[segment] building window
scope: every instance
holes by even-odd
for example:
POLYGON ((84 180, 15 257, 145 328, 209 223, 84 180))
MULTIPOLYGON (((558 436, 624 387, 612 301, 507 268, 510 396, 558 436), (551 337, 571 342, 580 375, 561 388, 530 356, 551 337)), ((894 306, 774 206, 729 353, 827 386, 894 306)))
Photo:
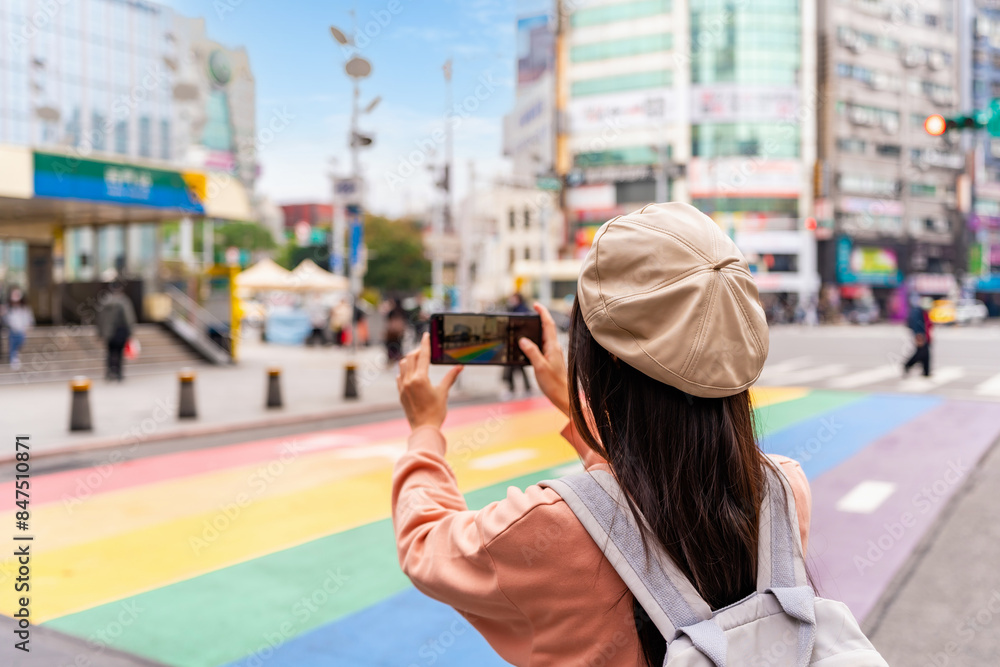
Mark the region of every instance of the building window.
POLYGON ((144 116, 139 119, 139 155, 143 157, 152 157, 152 134, 151 121, 149 117, 144 116))
POLYGON ((924 18, 926 26, 931 27, 937 27, 938 23, 938 16, 931 14, 925 14, 924 18))
POLYGON ((128 126, 126 121, 122 120, 115 123, 115 152, 123 155, 128 153, 128 126))
POLYGON ((719 198, 694 198, 691 203, 697 208, 708 213, 760 213, 784 215, 794 217, 798 215, 798 198, 775 198, 735 197, 721 197, 719 198))
POLYGON ((513 231, 516 227, 516 215, 515 211, 512 207, 509 211, 509 229, 513 231))
POLYGON ((671 0, 633 0, 635 1, 578 10, 572 14, 571 25, 575 27, 597 26, 619 21, 632 20, 671 12, 671 0))
POLYGON ((720 83, 795 85, 799 83, 801 64, 801 24, 799 2, 788 0, 769 0, 759 3, 694 2, 691 8, 690 33, 691 55, 691 79, 693 83, 713 84, 720 83))
POLYGON ((655 201, 656 197, 656 184, 654 180, 645 180, 643 181, 621 182, 616 184, 616 203, 620 205, 625 204, 643 204, 655 201))
POLYGON ((865 154, 867 149, 867 143, 863 140, 855 138, 838 138, 836 143, 839 151, 847 153, 858 154, 865 154))
POLYGON ((92 113, 91 124, 91 142, 93 149, 102 152, 107 150, 107 134, 110 128, 106 126, 106 118, 100 113, 96 111, 92 113))
POLYGON ((164 160, 169 160, 171 156, 171 143, 170 124, 168 120, 162 119, 160 125, 160 157, 164 160))
POLYGON ((508 271, 512 271, 516 260, 515 248, 510 248, 509 250, 508 267, 508 271))
POLYGON ((901 155, 902 149, 900 145, 890 144, 876 144, 876 152, 880 157, 895 158, 899 158, 901 155))
POLYGON ((769 158, 794 158, 799 156, 799 126, 777 123, 734 123, 732 124, 707 124, 697 125, 692 128, 692 155, 698 157, 758 156, 764 154, 764 147, 769 158))
POLYGON ((531 209, 526 207, 524 211, 524 225, 525 229, 531 229, 531 209))
POLYGON ((672 83, 672 70, 654 70, 645 72, 638 72, 614 76, 576 81, 571 84, 571 95, 577 97, 655 88, 669 87, 672 83))
POLYGON ((625 39, 614 40, 573 46, 570 53, 571 61, 576 62, 583 62, 619 58, 643 54, 667 51, 672 48, 672 35, 668 33, 660 33, 651 35, 640 35, 625 39))
POLYGON ((523 251, 524 259, 527 261, 531 259, 531 249, 527 247, 523 251))

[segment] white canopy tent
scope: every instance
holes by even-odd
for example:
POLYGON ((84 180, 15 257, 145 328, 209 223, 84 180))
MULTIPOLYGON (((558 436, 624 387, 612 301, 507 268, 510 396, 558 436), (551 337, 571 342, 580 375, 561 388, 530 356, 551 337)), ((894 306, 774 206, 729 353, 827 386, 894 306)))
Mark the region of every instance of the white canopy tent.
POLYGON ((286 288, 299 292, 347 292, 350 288, 350 281, 345 277, 335 275, 323 269, 309 259, 304 259, 290 274, 290 286, 286 288))
POLYGON ((249 268, 236 275, 235 282, 238 289, 249 291, 283 291, 294 289, 293 284, 292 272, 280 266, 270 259, 263 259, 249 268))

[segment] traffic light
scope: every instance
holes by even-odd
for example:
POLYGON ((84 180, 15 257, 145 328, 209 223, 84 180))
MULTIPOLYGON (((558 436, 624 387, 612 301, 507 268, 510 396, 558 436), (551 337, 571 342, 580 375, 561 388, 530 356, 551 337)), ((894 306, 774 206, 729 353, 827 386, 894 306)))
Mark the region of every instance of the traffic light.
POLYGON ((983 113, 975 112, 970 114, 962 114, 950 117, 946 117, 939 114, 934 114, 926 118, 924 125, 925 131, 932 136, 942 136, 947 130, 978 129, 985 127, 987 124, 982 117, 983 113))
POLYGON ((986 109, 959 114, 952 116, 944 116, 940 114, 934 114, 926 118, 924 128, 927 133, 933 136, 940 136, 951 130, 980 129, 985 128, 991 136, 1000 137, 1000 99, 994 97, 986 109))

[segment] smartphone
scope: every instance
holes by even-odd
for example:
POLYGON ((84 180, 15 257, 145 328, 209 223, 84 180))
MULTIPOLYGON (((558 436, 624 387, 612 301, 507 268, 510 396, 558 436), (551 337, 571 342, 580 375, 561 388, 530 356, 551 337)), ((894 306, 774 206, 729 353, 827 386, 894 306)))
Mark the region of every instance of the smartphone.
POLYGON ((439 313, 431 315, 430 324, 431 346, 431 364, 446 364, 524 366, 530 363, 518 345, 519 338, 525 337, 533 341, 541 348, 542 343, 541 322, 538 314, 502 313, 497 314, 439 313))

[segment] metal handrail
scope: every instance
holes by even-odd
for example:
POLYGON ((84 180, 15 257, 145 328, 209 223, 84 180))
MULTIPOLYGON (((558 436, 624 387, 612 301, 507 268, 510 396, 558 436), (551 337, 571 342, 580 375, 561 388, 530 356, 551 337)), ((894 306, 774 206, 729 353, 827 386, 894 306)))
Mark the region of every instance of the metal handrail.
POLYGON ((203 343, 207 342, 231 359, 231 354, 226 348, 206 333, 206 329, 212 328, 221 333, 228 330, 228 325, 223 322, 191 298, 181 290, 172 285, 165 285, 164 293, 171 299, 172 313, 189 325, 188 329, 203 343))
POLYGON ((181 290, 172 285, 165 285, 165 292, 175 303, 192 316, 196 323, 212 326, 221 330, 226 330, 229 326, 191 298, 181 290))

